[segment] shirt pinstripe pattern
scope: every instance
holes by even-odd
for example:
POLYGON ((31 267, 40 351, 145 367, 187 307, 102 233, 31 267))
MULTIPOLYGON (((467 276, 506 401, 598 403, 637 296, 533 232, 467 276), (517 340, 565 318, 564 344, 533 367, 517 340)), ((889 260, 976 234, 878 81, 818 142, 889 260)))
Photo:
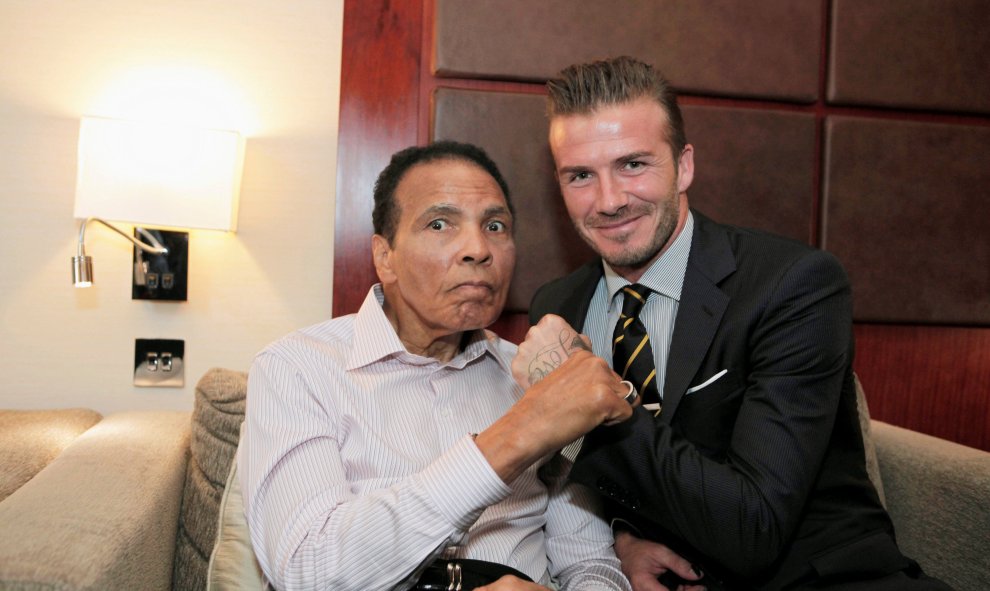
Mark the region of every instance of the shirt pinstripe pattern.
POLYGON ((498 418, 523 394, 508 369, 516 347, 487 331, 477 331, 463 352, 447 363, 407 353, 381 309, 382 291, 375 285, 357 314, 335 319, 296 332, 270 345, 258 355, 250 371, 246 424, 237 458, 252 542, 266 576, 278 589, 408 589, 421 569, 449 545, 461 545, 460 556, 511 565, 538 581, 559 578, 562 589, 629 589, 613 553, 610 530, 597 513, 596 497, 580 485, 565 482, 571 464, 559 454, 545 459, 507 486, 494 473, 468 434, 483 430, 498 418))
MULTIPOLYGON (((637 282, 655 291, 648 299, 639 315, 649 334, 656 367, 656 383, 658 391, 662 397, 669 349, 688 260, 694 227, 693 213, 689 212, 685 225, 670 247, 644 274, 637 282)), ((622 309, 622 288, 630 284, 603 261, 604 274, 590 302, 583 332, 591 339, 594 353, 612 365, 611 336, 622 309)))

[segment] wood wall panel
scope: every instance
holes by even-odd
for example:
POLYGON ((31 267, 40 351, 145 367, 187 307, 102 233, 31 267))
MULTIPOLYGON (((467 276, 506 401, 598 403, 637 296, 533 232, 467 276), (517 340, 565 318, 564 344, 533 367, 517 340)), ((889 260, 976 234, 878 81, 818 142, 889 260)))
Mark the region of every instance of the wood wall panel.
POLYGON ((990 328, 974 328, 858 324, 855 329, 857 351, 855 367, 862 383, 873 418, 978 448, 990 451, 990 328))

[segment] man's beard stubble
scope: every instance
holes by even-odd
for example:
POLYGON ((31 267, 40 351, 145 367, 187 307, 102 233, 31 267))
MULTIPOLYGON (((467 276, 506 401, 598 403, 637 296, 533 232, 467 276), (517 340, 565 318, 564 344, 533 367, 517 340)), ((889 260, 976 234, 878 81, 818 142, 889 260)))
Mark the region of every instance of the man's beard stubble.
MULTIPOLYGON (((613 268, 639 269, 652 263, 670 239, 679 222, 679 202, 676 181, 666 198, 653 207, 660 208, 659 224, 653 237, 647 244, 637 250, 628 250, 609 256, 599 250, 585 229, 579 229, 579 233, 584 240, 594 250, 613 268)), ((643 213, 653 213, 639 208, 635 210, 631 210, 623 217, 629 217, 643 213)), ((615 222, 614 218, 608 218, 609 222, 615 222)))

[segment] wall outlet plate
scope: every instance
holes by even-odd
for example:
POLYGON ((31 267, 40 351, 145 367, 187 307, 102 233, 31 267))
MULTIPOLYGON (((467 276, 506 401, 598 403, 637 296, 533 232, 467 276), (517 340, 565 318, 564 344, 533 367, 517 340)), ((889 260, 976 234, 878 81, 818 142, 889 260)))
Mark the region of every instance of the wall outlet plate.
POLYGON ((184 387, 184 341, 171 339, 136 339, 135 343, 134 370, 134 385, 141 387, 184 387))
MULTIPOLYGON (((189 232, 145 229, 169 250, 167 255, 150 254, 135 246, 133 257, 132 299, 139 300, 174 301, 187 301, 189 232)), ((134 235, 140 240, 147 242, 135 228, 134 235)))

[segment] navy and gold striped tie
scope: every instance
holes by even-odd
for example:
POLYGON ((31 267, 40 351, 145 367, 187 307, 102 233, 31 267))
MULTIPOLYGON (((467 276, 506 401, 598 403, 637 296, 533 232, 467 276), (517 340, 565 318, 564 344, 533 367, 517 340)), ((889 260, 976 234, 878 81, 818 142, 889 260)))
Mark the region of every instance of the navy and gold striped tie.
POLYGON ((623 288, 623 308, 613 334, 613 369, 625 380, 632 382, 639 391, 643 404, 660 403, 660 398, 656 384, 656 368, 649 336, 643 323, 639 320, 638 316, 651 291, 648 287, 638 284, 631 284, 623 288))

